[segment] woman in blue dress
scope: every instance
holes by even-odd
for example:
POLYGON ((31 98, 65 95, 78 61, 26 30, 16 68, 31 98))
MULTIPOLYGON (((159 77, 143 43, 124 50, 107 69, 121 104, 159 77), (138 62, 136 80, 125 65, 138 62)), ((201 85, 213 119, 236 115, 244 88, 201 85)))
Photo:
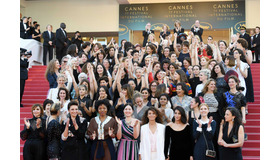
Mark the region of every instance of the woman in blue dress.
POLYGON ((198 119, 196 116, 196 121, 193 122, 193 135, 196 142, 195 146, 194 147, 194 160, 214 160, 217 158, 215 157, 211 157, 206 155, 206 150, 210 150, 215 151, 214 146, 212 141, 213 139, 216 127, 216 123, 213 119, 212 117, 208 118, 209 108, 207 104, 206 103, 202 103, 199 107, 201 118, 202 119, 198 119))

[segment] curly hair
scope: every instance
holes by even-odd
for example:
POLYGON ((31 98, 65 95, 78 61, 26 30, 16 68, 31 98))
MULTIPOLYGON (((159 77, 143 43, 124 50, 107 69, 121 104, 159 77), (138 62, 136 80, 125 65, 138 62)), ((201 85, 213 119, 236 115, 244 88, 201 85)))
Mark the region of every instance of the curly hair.
POLYGON ((161 112, 156 108, 154 107, 149 107, 145 112, 142 118, 142 123, 143 125, 149 123, 148 114, 149 111, 151 111, 157 115, 155 116, 157 116, 155 120, 157 123, 161 123, 161 124, 163 123, 162 116, 161 112))

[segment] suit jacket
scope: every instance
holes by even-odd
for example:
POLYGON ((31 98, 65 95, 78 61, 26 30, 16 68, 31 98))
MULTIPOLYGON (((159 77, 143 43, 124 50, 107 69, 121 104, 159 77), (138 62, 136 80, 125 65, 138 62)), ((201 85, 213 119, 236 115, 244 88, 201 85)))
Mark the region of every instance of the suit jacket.
POLYGON ((55 36, 53 32, 51 32, 51 38, 49 35, 48 31, 44 31, 46 32, 43 32, 42 37, 43 35, 44 43, 43 41, 43 46, 49 46, 47 47, 51 46, 49 43, 49 41, 52 41, 52 46, 56 45, 55 44, 55 36))
POLYGON ((29 79, 28 78, 28 70, 27 69, 29 65, 28 59, 21 60, 23 59, 21 57, 20 59, 20 79, 25 80, 29 79))
POLYGON ((256 48, 260 48, 260 32, 256 38, 256 35, 254 35, 253 44, 256 44, 256 48))
POLYGON ((57 48, 63 48, 64 46, 64 42, 68 43, 67 42, 68 40, 67 37, 67 33, 64 29, 65 35, 64 34, 62 30, 62 28, 58 28, 56 31, 56 44, 57 48))
MULTIPOLYGON (((20 22, 20 37, 24 39, 28 38, 27 37, 27 33, 24 27, 23 22, 20 22)), ((27 24, 26 25, 28 28, 27 24)))
POLYGON ((244 35, 240 34, 240 38, 244 38, 248 43, 248 49, 251 50, 251 44, 250 46, 251 42, 251 39, 249 35, 250 34, 245 33, 244 35))
POLYGON ((153 29, 152 31, 151 29, 149 33, 145 30, 144 32, 143 30, 143 36, 144 38, 143 43, 143 47, 145 47, 148 39, 148 37, 150 33, 154 33, 153 29))
POLYGON ((199 30, 196 32, 194 32, 194 27, 192 27, 191 30, 194 34, 194 35, 198 35, 200 39, 201 43, 203 40, 202 41, 203 28, 199 27, 199 30))

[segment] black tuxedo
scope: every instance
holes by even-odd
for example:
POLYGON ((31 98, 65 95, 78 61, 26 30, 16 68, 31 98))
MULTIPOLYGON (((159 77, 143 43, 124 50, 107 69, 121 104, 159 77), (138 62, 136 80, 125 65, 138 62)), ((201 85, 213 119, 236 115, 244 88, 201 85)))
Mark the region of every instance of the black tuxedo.
POLYGON ((44 31, 42 35, 44 40, 43 45, 43 64, 46 65, 47 54, 49 51, 49 61, 53 59, 53 50, 55 43, 55 36, 53 32, 52 31, 50 36, 48 31, 44 31), (52 45, 49 44, 50 40, 52 43, 52 45))
POLYGON ((256 62, 259 62, 260 57, 259 59, 260 53, 260 33, 258 34, 256 34, 253 39, 253 45, 256 44, 255 48, 256 62))
MULTIPOLYGON (((150 33, 154 33, 153 29, 152 31, 151 29, 148 33, 145 29, 145 31, 143 31, 143 36, 144 38, 143 43, 143 47, 145 47, 148 39, 148 37, 150 33)), ((125 51, 124 50, 124 52, 125 52, 125 51)))
MULTIPOLYGON (((20 38, 27 39, 28 38, 28 34, 25 28, 24 29, 24 25, 23 22, 20 22, 20 38)), ((28 29, 27 23, 26 26, 28 29)))
POLYGON ((245 33, 243 36, 241 33, 239 38, 244 38, 248 43, 248 49, 251 50, 251 44, 250 46, 251 42, 251 39, 249 35, 250 34, 245 33))
POLYGON ((63 34, 62 28, 60 28, 56 30, 56 57, 59 61, 59 63, 64 55, 65 57, 66 53, 67 45, 65 47, 64 42, 67 44, 68 42, 67 36, 67 33, 64 29, 64 33, 63 34))
POLYGON ((28 78, 28 71, 27 69, 29 65, 28 59, 20 59, 20 102, 21 104, 23 94, 24 92, 25 82, 28 78))
POLYGON ((194 35, 198 35, 199 37, 201 42, 203 42, 202 36, 203 32, 203 28, 199 27, 199 29, 196 33, 193 26, 191 29, 191 31, 192 31, 194 35))

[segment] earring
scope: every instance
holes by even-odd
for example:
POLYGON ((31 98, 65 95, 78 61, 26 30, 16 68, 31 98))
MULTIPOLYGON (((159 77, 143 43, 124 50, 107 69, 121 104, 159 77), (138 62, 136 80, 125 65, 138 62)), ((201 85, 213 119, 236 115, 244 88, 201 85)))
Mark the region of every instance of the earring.
POLYGON ((234 118, 232 120, 234 123, 234 118))

